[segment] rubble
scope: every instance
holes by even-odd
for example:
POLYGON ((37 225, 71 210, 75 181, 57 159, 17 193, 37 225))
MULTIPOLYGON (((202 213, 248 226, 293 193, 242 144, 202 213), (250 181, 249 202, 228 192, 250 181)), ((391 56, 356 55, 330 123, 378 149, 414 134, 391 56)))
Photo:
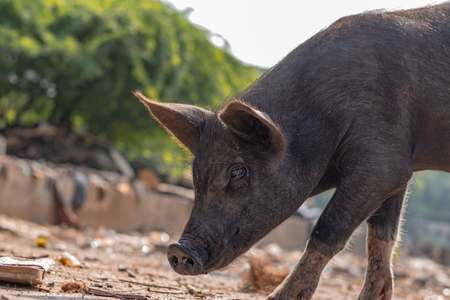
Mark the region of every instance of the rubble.
POLYGON ((135 175, 133 169, 122 155, 109 143, 100 140, 95 136, 88 134, 77 133, 62 127, 56 127, 47 124, 34 128, 12 128, 3 133, 6 140, 6 154, 13 155, 22 158, 33 160, 50 162, 58 164, 68 164, 117 173, 131 178, 135 175))

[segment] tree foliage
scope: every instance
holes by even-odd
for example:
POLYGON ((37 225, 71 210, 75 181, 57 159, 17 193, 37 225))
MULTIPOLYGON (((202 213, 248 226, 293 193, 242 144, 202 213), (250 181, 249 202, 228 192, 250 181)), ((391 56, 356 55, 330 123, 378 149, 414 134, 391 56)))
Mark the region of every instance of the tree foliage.
POLYGON ((17 126, 34 126, 43 120, 58 126, 68 126, 76 130, 87 131, 113 141, 121 148, 130 150, 145 149, 144 154, 150 155, 149 148, 153 151, 164 151, 167 157, 174 148, 156 123, 151 121, 146 110, 132 95, 133 90, 141 90, 147 95, 156 100, 191 103, 214 107, 221 100, 243 88, 257 77, 255 68, 246 66, 229 54, 228 50, 216 47, 210 41, 208 32, 193 25, 188 21, 185 14, 160 1, 154 0, 88 0, 84 1, 62 0, 1 0, 0 5, 0 129, 17 126))

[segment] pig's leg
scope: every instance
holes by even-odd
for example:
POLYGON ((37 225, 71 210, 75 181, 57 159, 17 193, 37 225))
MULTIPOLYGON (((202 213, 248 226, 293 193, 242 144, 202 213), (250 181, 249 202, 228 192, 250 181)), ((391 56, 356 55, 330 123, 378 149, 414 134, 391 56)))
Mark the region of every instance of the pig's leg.
POLYGON ((389 167, 367 170, 359 173, 354 165, 350 170, 351 175, 343 177, 336 191, 317 223, 308 242, 307 247, 300 261, 295 268, 277 289, 267 299, 296 299, 307 300, 311 299, 319 283, 321 272, 328 262, 345 247, 346 243, 356 228, 382 206, 384 201, 400 190, 404 191, 403 187, 406 185, 412 174, 412 170, 406 169, 400 169, 388 173, 389 167), (380 169, 384 173, 377 173, 380 169))
POLYGON ((393 284, 393 279, 391 267, 391 261, 392 251, 394 247, 398 233, 401 216, 406 189, 404 189, 386 200, 382 205, 367 221, 368 227, 368 235, 367 239, 368 247, 368 265, 364 287, 357 299, 379 299, 388 300, 392 298, 393 284))
POLYGON ((300 299, 304 300, 311 299, 319 283, 320 276, 322 271, 329 261, 330 258, 314 250, 312 250, 307 247, 300 261, 289 275, 280 286, 276 288, 274 292, 266 300, 283 300, 300 299))

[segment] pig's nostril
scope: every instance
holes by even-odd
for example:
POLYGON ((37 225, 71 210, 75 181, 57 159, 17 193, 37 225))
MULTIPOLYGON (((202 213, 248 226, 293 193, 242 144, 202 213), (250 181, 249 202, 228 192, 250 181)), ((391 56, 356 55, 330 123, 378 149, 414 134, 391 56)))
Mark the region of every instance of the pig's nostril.
POLYGON ((203 272, 203 266, 201 261, 196 257, 196 253, 181 243, 175 243, 170 245, 167 252, 167 256, 169 263, 174 270, 178 273, 184 275, 197 275, 203 272))
POLYGON ((176 267, 177 266, 179 261, 177 257, 175 255, 170 258, 170 262, 172 267, 176 267))
POLYGON ((194 267, 195 264, 193 259, 191 258, 187 258, 185 262, 186 266, 190 267, 194 267))

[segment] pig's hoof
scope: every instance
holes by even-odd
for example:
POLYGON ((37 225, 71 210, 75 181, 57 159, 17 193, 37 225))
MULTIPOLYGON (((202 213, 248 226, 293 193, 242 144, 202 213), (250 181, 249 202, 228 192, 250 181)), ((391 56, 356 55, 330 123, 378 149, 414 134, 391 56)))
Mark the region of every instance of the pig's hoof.
POLYGON ((202 264, 196 256, 187 249, 180 243, 175 243, 170 245, 167 252, 167 256, 170 264, 173 269, 178 273, 182 275, 196 275, 201 274, 203 268, 202 264))

